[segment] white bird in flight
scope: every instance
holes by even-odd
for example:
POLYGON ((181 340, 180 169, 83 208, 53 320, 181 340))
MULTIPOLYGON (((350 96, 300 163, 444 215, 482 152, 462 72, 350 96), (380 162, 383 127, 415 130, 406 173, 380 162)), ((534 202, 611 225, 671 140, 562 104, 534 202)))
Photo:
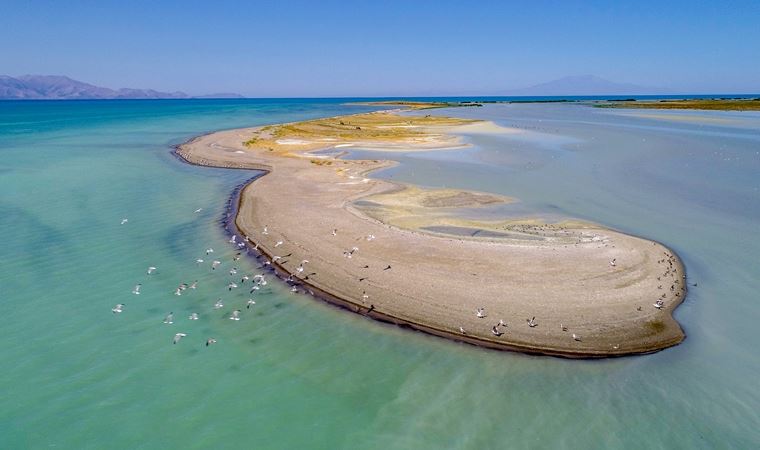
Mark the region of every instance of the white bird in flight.
POLYGON ((230 282, 228 285, 228 290, 231 291, 233 289, 238 287, 238 285, 233 282, 230 282))
POLYGON ((230 238, 228 242, 231 243, 236 243, 237 236, 233 234, 231 238, 230 238))
POLYGON ((246 308, 249 309, 250 309, 251 306, 256 304, 256 302, 252 299, 248 299, 247 303, 246 304, 246 308))
POLYGON ((230 320, 240 321, 240 315, 241 311, 240 310, 237 310, 233 311, 230 317, 230 320))
POLYGON ((149 266, 147 270, 147 275, 151 275, 157 268, 153 266, 149 266))
POLYGON ((276 248, 282 245, 283 243, 283 241, 277 241, 274 246, 274 248, 276 248))
POLYGON ((128 219, 126 218, 124 218, 122 219, 120 224, 123 225, 127 223, 128 221, 128 219))
POLYGON ((212 270, 215 270, 221 263, 221 261, 216 260, 212 262, 212 270))
POLYGON ((140 293, 141 284, 137 284, 134 288, 132 292, 133 294, 137 295, 141 294, 140 293))
POLYGON ((198 281, 196 280, 188 287, 191 289, 196 289, 197 287, 197 285, 198 281))
POLYGON ((118 313, 122 313, 124 307, 126 305, 121 303, 116 305, 112 308, 112 312, 115 314, 118 313))
POLYGON ((222 300, 221 298, 217 300, 214 305, 214 309, 219 309, 223 307, 224 305, 222 300))
POLYGON ((165 318, 163 322, 165 324, 173 324, 173 320, 174 316, 173 317, 173 312, 170 312, 165 318))
POLYGON ((194 211, 196 213, 200 213, 202 210, 202 208, 199 208, 194 211))
POLYGON ((207 338, 206 345, 208 347, 210 345, 217 343, 217 340, 213 338, 209 338, 208 340, 207 338))
POLYGON ((210 255, 209 254, 214 252, 213 248, 209 248, 207 249, 206 250, 206 255, 210 255))
POLYGON ((199 258, 195 260, 196 264, 200 264, 204 262, 204 260, 200 258, 199 258))
POLYGON ((190 317, 189 315, 189 320, 197 320, 199 319, 199 315, 196 313, 191 313, 190 317))
POLYGON ((183 333, 176 333, 174 336, 173 340, 173 344, 177 344, 183 337, 187 336, 187 334, 183 333))

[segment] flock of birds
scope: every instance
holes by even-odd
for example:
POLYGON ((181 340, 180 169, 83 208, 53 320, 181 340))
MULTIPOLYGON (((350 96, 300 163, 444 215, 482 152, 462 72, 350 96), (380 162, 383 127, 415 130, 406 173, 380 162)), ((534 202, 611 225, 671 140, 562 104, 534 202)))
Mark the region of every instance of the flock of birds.
MULTIPOLYGON (((230 280, 226 287, 229 292, 248 282, 251 287, 250 294, 252 295, 268 284, 264 273, 240 276, 240 285, 236 282, 238 271, 237 267, 232 267, 229 271, 230 280)), ((674 255, 664 252, 665 257, 656 262, 665 265, 666 269, 661 276, 656 277, 659 282, 662 278, 673 279, 669 290, 679 297, 682 291, 678 274, 678 270, 674 263, 676 259, 674 255)), ((245 236, 240 242, 234 233, 228 242, 234 246, 238 251, 233 258, 233 262, 240 259, 243 251, 247 252, 246 243, 250 242, 249 236, 245 236)), ((302 260, 295 270, 286 280, 291 285, 291 292, 297 292, 298 279, 294 278, 294 274, 302 275, 309 260, 302 260)), ((490 330, 493 335, 497 337, 504 335, 508 324, 501 318, 490 330)), ((191 283, 181 283, 174 292, 175 296, 180 296, 188 289, 195 290, 199 281, 195 280, 191 283)), ((265 268, 273 269, 270 265, 292 255, 272 256, 271 261, 266 261, 258 269, 265 268)), ((661 311, 665 305, 664 300, 668 295, 664 293, 654 302, 653 307, 661 311)), ((241 319, 242 310, 236 309, 229 314, 229 320, 237 321, 241 319)), ((122 314, 125 309, 125 303, 119 303, 110 310, 115 314, 122 314)), ((484 307, 478 307, 475 312, 477 318, 482 319, 488 317, 484 307)), ((343 252, 344 258, 351 258, 359 249, 355 246, 343 252)), ((525 320, 528 328, 534 328, 539 326, 535 316, 525 320)), ((172 342, 177 345, 188 334, 180 332, 174 335, 172 342)), ((169 325, 174 324, 174 315, 171 311, 164 319, 163 323, 169 325)), ((222 261, 214 259, 210 264, 211 270, 215 271, 222 265, 222 261)), ((213 305, 214 310, 222 309, 224 305, 222 298, 218 298, 213 305)), ((132 294, 137 295, 141 294, 142 283, 138 283, 132 290, 132 294)), ((253 298, 249 298, 244 306, 249 309, 257 303, 253 298)), ((158 268, 154 266, 149 266, 146 272, 148 276, 155 274, 158 268)), ((199 314, 193 311, 187 319, 194 321, 199 319, 199 314)), ((573 341, 582 342, 581 337, 575 333, 570 333, 573 341)), ((212 337, 206 340, 205 345, 210 346, 218 341, 212 337)), ((214 253, 214 248, 208 248, 204 251, 207 257, 214 253)), ((613 258, 608 265, 613 268, 617 266, 617 259, 613 258)), ((268 226, 264 226, 261 234, 265 236, 269 234, 268 226)), ((200 265, 206 262, 202 257, 195 260, 196 265, 200 265)), ((368 299, 368 294, 364 290, 361 297, 365 303, 368 299)), ((459 326, 459 332, 464 335, 468 334, 464 327, 459 326)), ((568 329, 564 324, 560 324, 561 331, 567 333, 568 329)), ((283 245, 283 241, 277 241, 273 247, 277 248, 283 245)), ((371 234, 365 237, 368 242, 376 238, 371 234)), ((128 218, 123 218, 120 225, 128 224, 128 218)), ((331 235, 337 236, 337 229, 333 229, 331 235)), ((374 304, 370 306, 369 313, 374 309, 374 304)), ((252 250, 258 250, 258 242, 252 250)), ((304 280, 315 273, 305 275, 304 280)), ((201 212, 203 208, 198 208, 195 213, 201 212)), ((392 269, 389 264, 384 270, 392 269)), ((658 285, 658 289, 662 289, 662 285, 658 285)), ((640 305, 637 310, 642 310, 640 305)))
MULTIPOLYGON (((502 319, 491 328, 491 332, 494 336, 499 337, 505 333, 502 329, 506 330, 508 324, 502 319)), ((488 316, 483 306, 476 309, 476 318, 483 319, 488 316)), ((530 328, 534 328, 538 326, 538 323, 535 316, 529 319, 526 319, 527 326, 530 328)), ((581 343, 582 340, 580 336, 572 332, 572 339, 581 343)), ((563 332, 567 332, 568 328, 564 325, 560 323, 560 327, 563 332)), ((467 331, 460 325, 459 330, 461 334, 467 334, 467 331)))
MULTIPOLYGON (((656 263, 665 265, 666 269, 663 274, 657 277, 658 282, 667 277, 672 278, 672 283, 670 287, 670 292, 675 292, 675 296, 679 297, 682 291, 680 287, 681 278, 686 278, 685 275, 678 277, 678 270, 674 263, 676 260, 675 256, 666 252, 662 252, 665 256, 656 263)), ((507 327, 507 323, 501 318, 498 323, 491 327, 491 332, 494 336, 499 337, 503 335, 507 327)), ((664 300, 668 295, 664 293, 655 302, 652 306, 660 311, 665 305, 664 300)), ((477 318, 484 319, 487 315, 484 307, 478 307, 475 312, 477 318)), ((538 323, 535 316, 526 320, 528 328, 533 328, 537 327, 538 323)), ((573 341, 582 342, 582 338, 577 333, 570 333, 573 341)), ((610 267, 617 267, 617 259, 614 258, 608 262, 610 267)), ((562 332, 568 332, 568 327, 561 323, 560 328, 562 332)), ((461 325, 459 328, 460 333, 466 335, 467 331, 461 325)), ((613 345, 613 349, 618 349, 620 345, 613 345)), ((636 311, 642 311, 642 307, 638 306, 636 311)), ((658 285, 658 289, 662 289, 662 285, 658 285)), ((698 286, 694 282, 691 286, 698 286)))
MULTIPOLYGON (((248 283, 250 295, 254 295, 269 283, 264 273, 259 274, 240 275, 240 285, 248 283)), ((241 258, 243 251, 247 252, 246 242, 238 242, 238 236, 234 235, 228 240, 238 251, 232 259, 234 263, 241 258)), ((198 279, 190 283, 181 282, 174 291, 174 295, 179 296, 183 295, 188 289, 193 290, 197 289, 198 279)), ((230 278, 226 288, 228 292, 239 287, 237 282, 238 267, 232 267, 228 272, 230 278)), ((235 309, 229 314, 228 318, 233 321, 240 321, 242 314, 242 309, 235 309)), ((118 303, 111 310, 113 314, 124 314, 126 303, 118 303)), ((188 335, 182 331, 174 334, 172 344, 177 344, 188 335)), ((169 312, 163 320, 163 324, 168 325, 174 324, 175 316, 173 312, 169 312)), ((213 310, 218 310, 224 308, 224 301, 220 296, 212 306, 213 310)), ((142 295, 142 283, 137 283, 131 291, 133 295, 142 295)), ((214 259, 210 263, 211 270, 215 271, 222 265, 222 261, 214 259)), ((149 266, 146 271, 146 275, 150 277, 158 273, 158 268, 154 266, 149 266)), ((245 304, 246 309, 251 309, 257 302, 252 298, 248 298, 245 304)), ((200 313, 193 312, 188 316, 188 320, 195 321, 200 319, 200 313)), ((210 346, 217 343, 217 339, 210 337, 205 340, 205 346, 210 346)), ((207 248, 204 253, 209 257, 214 253, 214 248, 207 248)), ((202 257, 195 260, 196 265, 200 265, 206 262, 202 257)), ((303 265, 309 262, 305 260, 298 266, 299 272, 303 272, 303 265)), ((128 223, 128 218, 123 218, 120 223, 124 225, 128 223)), ((268 261, 258 268, 263 268, 271 264, 268 261)), ((268 230, 265 226, 262 234, 268 234, 268 230)), ((198 208, 194 213, 200 213, 203 208, 198 208)), ((250 241, 246 236, 245 241, 250 241)), ((282 245, 280 241, 277 246, 282 245)))

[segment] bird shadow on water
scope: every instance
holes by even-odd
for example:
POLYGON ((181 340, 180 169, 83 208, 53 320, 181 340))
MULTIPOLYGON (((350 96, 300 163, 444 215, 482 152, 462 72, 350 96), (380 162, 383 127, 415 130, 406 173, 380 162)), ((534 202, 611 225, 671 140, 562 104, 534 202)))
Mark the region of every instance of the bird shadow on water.
POLYGON ((191 246, 193 241, 184 239, 177 239, 177 236, 199 236, 203 234, 201 229, 202 225, 206 221, 199 221, 195 220, 173 226, 167 231, 161 239, 162 246, 172 257, 181 258, 188 256, 188 252, 192 250, 191 246))

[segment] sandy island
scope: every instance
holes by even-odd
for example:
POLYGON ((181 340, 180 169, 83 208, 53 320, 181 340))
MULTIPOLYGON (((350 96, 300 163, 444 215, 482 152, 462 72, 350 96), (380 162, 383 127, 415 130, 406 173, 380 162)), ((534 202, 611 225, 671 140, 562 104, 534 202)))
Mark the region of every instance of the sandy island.
POLYGON ((178 147, 177 153, 190 163, 218 167, 267 170, 242 190, 236 223, 237 229, 299 289, 369 317, 406 326, 432 334, 493 348, 570 357, 604 357, 656 351, 680 343, 685 335, 671 314, 686 295, 684 270, 678 257, 662 244, 579 221, 554 224, 515 220, 479 222, 450 213, 457 208, 474 208, 512 200, 493 194, 446 189, 425 189, 369 178, 369 172, 395 164, 386 160, 340 160, 342 149, 353 146, 365 149, 428 151, 456 148, 464 145, 454 133, 464 127, 485 132, 518 132, 486 122, 441 117, 400 115, 394 110, 254 128, 223 131, 201 136, 178 147), (482 318, 475 312, 483 307, 482 318))

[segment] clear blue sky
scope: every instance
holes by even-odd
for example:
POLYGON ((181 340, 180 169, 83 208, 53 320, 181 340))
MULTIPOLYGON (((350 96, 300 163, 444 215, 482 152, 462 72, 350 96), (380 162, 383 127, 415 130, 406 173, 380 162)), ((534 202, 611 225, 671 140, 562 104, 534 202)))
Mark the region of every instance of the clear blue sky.
POLYGON ((101 86, 181 90, 191 94, 232 91, 251 96, 462 95, 495 94, 569 75, 594 74, 613 81, 663 87, 686 93, 760 93, 760 0, 750 1, 479 1, 390 1, 332 0, 251 2, 241 1, 66 1, 0 0, 0 74, 62 74, 101 86))

